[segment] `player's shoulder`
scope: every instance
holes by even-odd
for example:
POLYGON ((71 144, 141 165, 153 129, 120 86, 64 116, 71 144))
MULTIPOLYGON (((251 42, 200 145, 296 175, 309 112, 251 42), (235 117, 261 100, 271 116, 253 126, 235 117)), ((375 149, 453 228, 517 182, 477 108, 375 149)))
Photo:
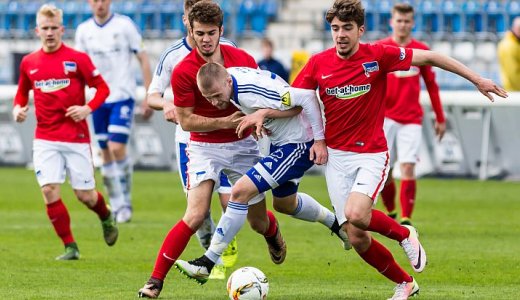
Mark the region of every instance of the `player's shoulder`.
POLYGON ((336 55, 336 51, 334 47, 330 48, 329 48, 317 53, 313 54, 310 59, 316 61, 329 60, 336 55))
POLYGON ((409 47, 412 48, 418 49, 429 50, 430 48, 427 44, 418 40, 414 39, 412 39, 412 40, 409 47))
POLYGON ((233 55, 250 56, 246 51, 240 48, 238 48, 234 46, 222 44, 219 46, 221 47, 221 51, 225 53, 232 53, 233 55))
POLYGON ((76 31, 76 35, 84 33, 88 28, 96 25, 95 21, 94 21, 93 17, 91 17, 83 21, 77 26, 76 31))
POLYGON ((162 52, 160 60, 163 60, 168 57, 172 57, 177 56, 181 53, 185 55, 187 53, 191 52, 192 48, 187 44, 186 38, 181 38, 172 43, 162 52))
POLYGON ((132 24, 132 26, 135 26, 135 22, 128 16, 116 13, 113 13, 112 17, 110 18, 112 19, 107 22, 112 22, 120 24, 132 24))
POLYGON ((224 37, 221 37, 220 40, 221 45, 226 45, 231 46, 237 48, 237 44, 232 41, 224 37))
POLYGON ((377 44, 393 45, 397 45, 393 40, 391 36, 387 36, 389 37, 386 37, 382 39, 378 40, 373 43, 377 44))

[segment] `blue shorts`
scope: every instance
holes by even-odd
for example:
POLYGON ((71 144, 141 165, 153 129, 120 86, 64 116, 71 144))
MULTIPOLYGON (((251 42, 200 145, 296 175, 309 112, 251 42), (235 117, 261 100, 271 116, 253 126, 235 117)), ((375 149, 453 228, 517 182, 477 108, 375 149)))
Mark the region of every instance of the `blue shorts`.
POLYGON ((95 136, 101 149, 107 149, 107 142, 110 141, 126 144, 128 141, 130 134, 131 127, 133 119, 134 100, 132 99, 122 101, 113 103, 106 103, 92 113, 95 136))
POLYGON ((310 155, 309 151, 314 142, 311 141, 306 143, 295 143, 278 146, 271 145, 269 155, 263 158, 247 172, 247 176, 251 179, 258 189, 259 193, 272 189, 273 196, 278 197, 285 197, 296 193, 298 188, 299 183, 305 172, 313 166, 314 162, 309 159, 310 155))
MULTIPOLYGON (((179 173, 183 186, 184 190, 186 190, 187 180, 187 164, 189 160, 186 151, 187 144, 183 143, 177 143, 177 153, 178 167, 179 173)), ((218 189, 219 193, 230 193, 231 185, 226 175, 222 171, 220 174, 220 185, 218 189)))

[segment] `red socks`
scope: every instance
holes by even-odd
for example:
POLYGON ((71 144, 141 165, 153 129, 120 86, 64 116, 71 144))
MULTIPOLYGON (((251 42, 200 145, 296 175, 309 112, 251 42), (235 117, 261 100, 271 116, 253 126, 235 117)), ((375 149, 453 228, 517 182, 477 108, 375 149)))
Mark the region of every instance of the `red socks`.
POLYGON ((395 200, 396 192, 395 181, 392 180, 391 182, 384 186, 383 191, 382 189, 381 195, 382 201, 388 213, 395 211, 395 200))
POLYGON ((277 224, 276 219, 274 215, 271 211, 267 210, 267 214, 269 222, 268 228, 264 234, 265 237, 272 237, 276 234, 277 230, 277 224))
POLYGON ((367 251, 359 254, 366 262, 375 268, 384 276, 396 283, 399 284, 403 282, 409 282, 413 281, 410 275, 399 266, 388 249, 374 239, 372 239, 371 244, 367 251))
POLYGON ((409 230, 405 227, 399 224, 393 219, 388 216, 384 213, 378 210, 372 209, 372 216, 367 230, 379 233, 384 236, 397 241, 400 242, 409 236, 409 230))
POLYGON ((71 231, 70 224, 70 217, 66 207, 60 198, 58 201, 46 205, 47 213, 48 217, 54 227, 55 231, 62 241, 64 245, 69 244, 75 242, 71 231))
POLYGON ((411 218, 414 206, 416 193, 416 180, 402 180, 401 183, 400 197, 401 209, 401 214, 402 218, 411 218))
POLYGON ((101 193, 97 192, 97 194, 98 198, 96 203, 93 207, 89 207, 89 209, 90 209, 96 213, 100 219, 101 220, 105 220, 109 217, 110 213, 108 209, 105 201, 104 198, 101 193))
POLYGON ((157 257, 152 275, 150 276, 161 280, 164 280, 171 267, 184 250, 194 232, 183 220, 180 220, 169 232, 164 240, 157 257))

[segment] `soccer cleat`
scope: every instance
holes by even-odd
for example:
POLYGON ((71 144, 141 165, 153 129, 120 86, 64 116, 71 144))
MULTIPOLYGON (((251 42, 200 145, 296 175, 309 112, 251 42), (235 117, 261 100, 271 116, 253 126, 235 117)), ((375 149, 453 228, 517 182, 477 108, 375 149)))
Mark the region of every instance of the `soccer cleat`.
POLYGON ((61 255, 55 258, 57 260, 78 260, 80 256, 79 250, 76 243, 70 243, 72 244, 67 244, 65 247, 65 252, 61 255))
POLYGON ((394 209, 394 211, 387 213, 387 217, 388 216, 393 219, 395 220, 397 217, 397 213, 394 209))
POLYGON ((272 237, 264 237, 268 245, 268 248, 271 259, 275 264, 281 264, 285 260, 287 247, 286 249, 286 244, 281 234, 278 222, 275 224, 277 225, 277 229, 276 234, 272 237))
POLYGON ((230 268, 230 267, 234 266, 238 258, 238 245, 236 236, 235 236, 226 249, 223 253, 221 258, 222 258, 223 263, 226 268, 230 268))
POLYGON ((335 218, 334 222, 331 226, 330 228, 332 232, 331 234, 333 233, 337 235, 340 239, 342 241, 343 247, 346 250, 350 250, 352 247, 348 238, 348 236, 346 233, 339 224, 336 218, 335 218))
POLYGON ((352 249, 352 246, 349 240, 347 233, 342 229, 340 229, 336 234, 341 240, 342 241, 344 250, 348 250, 352 249))
POLYGON ((210 279, 217 280, 224 280, 226 277, 226 267, 223 265, 215 265, 212 269, 208 278, 210 279))
POLYGON ((408 238, 404 239, 400 244, 404 250, 415 272, 422 272, 427 264, 427 259, 426 254, 421 244, 418 239, 418 235, 417 231, 414 227, 407 225, 402 225, 407 228, 408 228, 410 233, 408 238))
POLYGON ((400 222, 401 225, 409 225, 411 226, 412 224, 411 219, 406 217, 403 217, 400 222))
POLYGON ((413 281, 411 282, 404 282, 400 284, 399 284, 394 288, 395 292, 392 298, 387 299, 389 300, 406 300, 410 297, 411 297, 415 296, 419 294, 419 286, 413 277, 412 276, 413 281))
POLYGON ((215 265, 210 259, 203 255, 202 257, 189 261, 178 260, 175 262, 175 266, 181 273, 189 278, 197 281, 201 285, 205 284, 208 281, 210 273, 215 265))
POLYGON ((151 277, 144 286, 144 287, 139 290, 138 293, 138 298, 158 298, 163 286, 163 282, 162 280, 151 277))
POLYGON ((109 217, 101 222, 103 231, 103 236, 105 241, 108 246, 112 246, 116 243, 118 236, 118 230, 116 222, 114 218, 113 213, 110 213, 109 217))
POLYGON ((132 213, 132 209, 129 207, 123 207, 116 212, 116 216, 115 218, 117 223, 127 223, 131 221, 132 213))

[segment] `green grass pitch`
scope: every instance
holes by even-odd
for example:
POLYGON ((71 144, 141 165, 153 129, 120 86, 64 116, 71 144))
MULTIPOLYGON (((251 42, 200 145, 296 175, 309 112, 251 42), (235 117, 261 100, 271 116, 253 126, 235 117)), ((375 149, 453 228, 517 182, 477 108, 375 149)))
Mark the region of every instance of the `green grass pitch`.
MULTIPOLYGON (((64 200, 70 211, 74 235, 80 247, 81 257, 80 261, 58 262, 53 260, 63 249, 46 216, 43 203, 33 172, 16 168, 1 168, 0 173, 0 278, 3 299, 133 299, 151 273, 157 252, 165 235, 184 213, 185 201, 176 173, 158 172, 136 172, 134 179, 134 217, 131 223, 121 225, 119 242, 111 248, 104 245, 100 225, 95 215, 73 198, 69 187, 63 189, 64 200)), ((520 292, 520 184, 511 182, 421 179, 418 184, 418 191, 414 221, 428 255, 429 264, 423 273, 415 275, 421 289, 419 299, 518 299, 520 292)), ((363 262, 355 252, 342 250, 339 240, 318 224, 306 223, 277 213, 288 248, 287 260, 280 266, 271 263, 262 237, 252 231, 247 224, 239 234, 239 259, 235 268, 250 265, 260 268, 270 280, 269 299, 386 299, 392 295, 394 285, 363 262)), ((186 279, 173 268, 167 277, 161 299, 227 299, 224 281, 210 281, 202 287, 186 279)), ((301 190, 311 194, 330 208, 324 178, 319 176, 308 176, 302 181, 301 190)), ((379 240, 385 243, 405 269, 412 272, 403 252, 396 243, 376 235, 379 240)), ((190 259, 200 256, 203 252, 194 236, 181 258, 190 259)), ((213 209, 216 221, 220 214, 217 202, 213 200, 213 209)))

